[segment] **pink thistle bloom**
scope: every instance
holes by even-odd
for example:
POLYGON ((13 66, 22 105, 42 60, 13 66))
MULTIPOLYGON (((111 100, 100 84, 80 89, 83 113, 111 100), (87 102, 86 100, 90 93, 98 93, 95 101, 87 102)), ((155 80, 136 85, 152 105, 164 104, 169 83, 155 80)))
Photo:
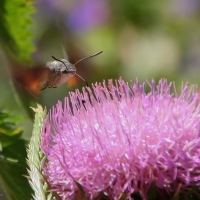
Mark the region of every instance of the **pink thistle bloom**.
POLYGON ((51 109, 43 127, 42 136, 41 147, 47 159, 43 168, 45 176, 52 189, 62 199, 83 199, 84 196, 90 199, 98 198, 102 194, 112 199, 118 199, 122 197, 129 199, 133 198, 134 194, 139 194, 142 199, 148 199, 148 192, 153 183, 158 190, 164 190, 168 193, 172 192, 181 191, 190 186, 198 186, 200 182, 200 96, 195 85, 188 88, 187 84, 182 87, 182 91, 179 96, 173 83, 168 84, 166 79, 161 79, 157 86, 154 80, 149 84, 150 88, 150 92, 146 93, 145 88, 146 83, 140 84, 138 80, 130 86, 120 78, 115 84, 110 80, 107 87, 105 82, 93 85, 93 91, 88 88, 83 88, 82 93, 77 90, 75 93, 70 93, 70 98, 67 97, 63 107, 61 102, 51 109))

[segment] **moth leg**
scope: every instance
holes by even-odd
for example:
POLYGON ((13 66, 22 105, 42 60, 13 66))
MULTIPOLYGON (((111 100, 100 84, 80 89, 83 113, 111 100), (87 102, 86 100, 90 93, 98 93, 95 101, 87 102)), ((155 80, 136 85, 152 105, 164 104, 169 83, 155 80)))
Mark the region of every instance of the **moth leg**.
POLYGON ((57 75, 54 79, 54 83, 52 87, 54 88, 58 88, 57 87, 58 82, 61 80, 62 73, 61 72, 57 72, 56 75, 57 75))
POLYGON ((44 86, 40 89, 43 90, 47 88, 48 87, 44 86))
POLYGON ((58 72, 54 74, 52 78, 53 81, 52 81, 51 85, 47 86, 50 88, 56 88, 57 87, 57 83, 60 81, 61 77, 62 74, 58 72))

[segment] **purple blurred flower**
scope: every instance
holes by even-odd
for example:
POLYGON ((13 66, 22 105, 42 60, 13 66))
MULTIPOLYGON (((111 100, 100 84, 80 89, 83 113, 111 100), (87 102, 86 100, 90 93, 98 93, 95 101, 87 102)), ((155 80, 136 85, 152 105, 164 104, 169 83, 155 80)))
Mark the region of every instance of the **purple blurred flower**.
POLYGON ((103 23, 108 20, 110 13, 109 9, 108 2, 107 0, 82 0, 83 1, 78 1, 77 5, 72 9, 71 9, 69 14, 66 19, 66 20, 71 28, 77 31, 83 31, 88 29, 93 28, 98 25, 103 23))
POLYGON ((161 79, 158 85, 152 80, 149 93, 145 93, 145 83, 140 84, 138 80, 130 86, 121 79, 117 81, 115 87, 110 79, 107 87, 105 82, 93 85, 93 92, 88 88, 84 88, 82 94, 78 91, 70 94, 70 98, 65 98, 64 109, 60 101, 51 111, 43 127, 41 147, 47 159, 43 169, 46 177, 53 190, 63 199, 81 199, 82 192, 80 185, 84 191, 84 193, 89 199, 93 199, 102 193, 112 199, 119 199, 122 194, 126 198, 131 198, 131 194, 139 193, 142 199, 147 199, 147 194, 151 185, 154 184, 158 188, 163 189, 168 192, 175 192, 180 189, 180 191, 191 185, 195 186, 200 184, 200 140, 199 136, 200 132, 200 96, 195 85, 188 88, 187 84, 182 87, 182 91, 179 96, 173 83, 168 84, 166 79, 161 79), (174 88, 174 94, 170 91, 174 88))
POLYGON ((199 12, 200 6, 199 0, 181 0, 183 1, 177 0, 171 0, 170 3, 171 10, 175 12, 178 16, 187 18, 188 17, 194 16, 195 14, 199 12))

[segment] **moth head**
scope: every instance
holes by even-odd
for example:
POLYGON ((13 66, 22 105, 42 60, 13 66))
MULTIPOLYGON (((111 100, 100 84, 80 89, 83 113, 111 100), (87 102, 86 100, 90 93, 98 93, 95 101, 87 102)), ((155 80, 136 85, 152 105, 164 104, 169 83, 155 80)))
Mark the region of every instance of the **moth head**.
POLYGON ((70 63, 65 59, 58 59, 53 56, 52 57, 55 61, 51 63, 52 64, 47 67, 54 69, 52 68, 60 70, 60 72, 64 73, 62 74, 72 73, 76 73, 76 69, 74 65, 70 63))
POLYGON ((74 65, 75 65, 76 63, 73 65, 74 64, 69 63, 67 60, 63 59, 60 59, 62 60, 56 58, 53 56, 51 57, 55 60, 57 60, 53 62, 58 62, 62 63, 65 67, 60 68, 60 72, 62 72, 64 74, 72 73, 82 79, 86 84, 88 87, 88 84, 86 80, 82 77, 76 73, 76 69, 74 65))

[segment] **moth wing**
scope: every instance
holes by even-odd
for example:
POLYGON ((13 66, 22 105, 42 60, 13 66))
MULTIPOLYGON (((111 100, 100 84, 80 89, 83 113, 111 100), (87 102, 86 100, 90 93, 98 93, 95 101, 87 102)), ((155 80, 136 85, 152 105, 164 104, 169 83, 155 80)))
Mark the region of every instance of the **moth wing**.
POLYGON ((22 68, 17 70, 17 73, 16 70, 14 74, 13 72, 12 75, 14 81, 20 88, 28 90, 32 95, 37 96, 41 93, 41 91, 46 83, 48 79, 50 72, 50 70, 49 69, 44 67, 42 68, 36 67, 38 68, 22 68))

